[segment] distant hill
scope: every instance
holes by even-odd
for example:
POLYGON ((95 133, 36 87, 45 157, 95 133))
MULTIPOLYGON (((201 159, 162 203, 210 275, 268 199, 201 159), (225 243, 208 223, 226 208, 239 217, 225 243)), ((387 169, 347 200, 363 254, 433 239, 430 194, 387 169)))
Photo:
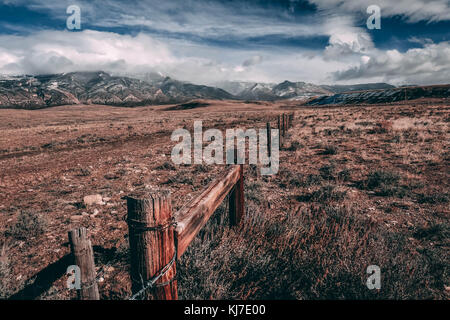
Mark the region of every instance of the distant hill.
POLYGON ((405 87, 385 89, 348 92, 340 93, 330 96, 323 96, 313 99, 305 104, 307 105, 324 105, 333 104, 338 105, 361 104, 371 104, 388 103, 425 98, 450 98, 450 85, 434 85, 432 86, 427 86, 405 87))
POLYGON ((330 91, 334 93, 339 93, 355 91, 371 90, 384 89, 391 89, 395 88, 395 86, 385 83, 367 83, 369 84, 365 84, 343 85, 321 85, 321 87, 330 91))
POLYGON ((127 77, 112 76, 102 71, 96 72, 77 72, 61 74, 15 77, 0 80, 0 108, 16 108, 35 109, 53 106, 86 103, 123 106, 133 106, 151 104, 182 103, 198 98, 207 99, 233 99, 232 95, 221 89, 200 85, 196 85, 182 82, 166 77, 152 83, 145 81, 127 77))
MULTIPOLYGON (((152 73, 137 75, 140 79, 124 76, 114 76, 102 71, 94 72, 75 72, 62 74, 13 76, 0 76, 0 108, 13 108, 36 109, 62 105, 83 104, 99 104, 131 107, 132 106, 160 104, 181 104, 200 99, 220 100, 231 99, 237 100, 256 101, 295 100, 304 101, 311 105, 332 104, 378 103, 401 101, 404 97, 403 89, 384 83, 377 83, 346 85, 318 85, 310 83, 285 81, 278 84, 272 83, 242 82, 222 82, 215 85, 219 87, 193 84, 176 80, 158 73, 152 73)), ((441 86, 431 86, 429 87, 407 87, 409 100, 416 97, 448 97, 448 90, 441 86)))
POLYGON ((246 100, 267 100, 271 101, 287 99, 292 100, 306 100, 312 97, 319 96, 330 96, 337 93, 375 89, 386 89, 395 88, 394 86, 384 83, 354 84, 356 85, 319 85, 303 82, 295 82, 285 81, 278 84, 270 83, 243 82, 235 81, 225 81, 215 84, 219 87, 229 92, 239 99, 246 100))

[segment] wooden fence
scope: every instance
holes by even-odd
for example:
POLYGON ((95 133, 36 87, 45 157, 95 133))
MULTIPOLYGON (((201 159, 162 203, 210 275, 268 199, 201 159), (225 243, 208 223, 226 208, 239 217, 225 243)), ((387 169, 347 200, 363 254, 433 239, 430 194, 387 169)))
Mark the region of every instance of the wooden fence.
MULTIPOLYGON (((130 274, 133 294, 130 299, 155 299, 170 300, 178 298, 176 276, 176 262, 183 254, 193 240, 225 198, 229 194, 229 223, 232 227, 240 224, 245 213, 244 194, 244 169, 243 164, 229 166, 217 179, 212 182, 194 199, 173 214, 170 193, 167 191, 136 193, 127 196, 127 221, 128 225, 131 262, 130 274)), ((99 300, 99 295, 94 260, 93 250, 85 228, 77 228, 69 232, 69 239, 71 250, 71 261, 80 268, 81 284, 81 289, 77 290, 79 300, 99 300)), ((284 114, 278 115, 277 123, 282 144, 294 118, 294 114, 284 114)), ((271 147, 271 124, 267 121, 269 158, 271 147)), ((12 298, 28 298, 16 293, 12 298)), ((233 152, 237 163, 237 149, 233 152)), ((64 256, 66 262, 69 256, 64 256)))

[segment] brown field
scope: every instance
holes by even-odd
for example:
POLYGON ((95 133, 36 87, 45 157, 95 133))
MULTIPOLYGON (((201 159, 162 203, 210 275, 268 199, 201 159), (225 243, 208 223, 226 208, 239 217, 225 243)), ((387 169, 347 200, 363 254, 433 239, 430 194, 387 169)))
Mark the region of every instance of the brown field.
MULTIPOLYGON (((284 146, 280 152, 280 171, 276 176, 264 177, 252 166, 245 166, 246 216, 242 228, 230 229, 225 221, 225 205, 221 206, 178 263, 178 286, 181 299, 448 299, 450 295, 449 263, 450 105, 419 103, 384 106, 356 106, 307 108, 284 102, 271 103, 267 102, 255 103, 208 101, 199 108, 167 110, 170 106, 127 108, 91 105, 57 107, 36 111, 0 110, 0 250, 0 297, 7 297, 25 287, 33 285, 33 276, 68 253, 67 232, 77 226, 87 226, 94 248, 97 267, 108 264, 99 286, 102 299, 123 299, 130 295, 127 226, 125 221, 126 203, 121 198, 139 188, 166 188, 171 190, 174 209, 178 209, 196 195, 223 170, 224 166, 193 165, 189 166, 173 166, 169 155, 175 143, 169 140, 172 130, 183 127, 192 130, 194 120, 201 119, 207 128, 263 128, 270 119, 274 127, 277 114, 295 111, 295 118, 284 146), (380 265, 382 278, 381 290, 368 290, 366 268, 370 265, 380 265), (105 203, 86 207, 83 203, 83 196, 100 193, 105 203)), ((74 292, 63 292, 66 279, 62 277, 38 299, 67 299, 75 297, 74 292)))

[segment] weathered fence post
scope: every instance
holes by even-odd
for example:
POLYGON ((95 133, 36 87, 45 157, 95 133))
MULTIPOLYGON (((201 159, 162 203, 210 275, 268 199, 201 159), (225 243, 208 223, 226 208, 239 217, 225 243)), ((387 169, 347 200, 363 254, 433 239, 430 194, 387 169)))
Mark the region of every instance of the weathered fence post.
POLYGON ((290 130, 289 129, 289 118, 286 113, 284 116, 286 119, 286 131, 290 130))
POLYGON ((267 144, 268 154, 269 160, 271 157, 271 129, 270 122, 268 122, 266 123, 267 137, 267 144))
POLYGON ((282 131, 281 120, 281 115, 278 115, 278 119, 276 120, 278 120, 278 124, 279 134, 282 135, 282 131))
MULTIPOLYGON (((243 164, 240 164, 239 176, 239 180, 235 185, 230 193, 229 198, 229 210, 230 226, 235 226, 239 225, 244 215, 244 181, 243 168, 243 164)), ((237 148, 235 146, 234 153, 234 164, 238 164, 237 148)))
POLYGON ((81 289, 77 291, 79 299, 84 300, 99 300, 100 298, 96 279, 96 275, 93 251, 91 243, 87 236, 87 232, 86 228, 83 227, 71 230, 68 234, 71 250, 74 257, 74 263, 80 268, 81 276, 81 289))
POLYGON ((284 142, 284 131, 283 126, 282 115, 278 115, 278 121, 279 137, 279 142, 280 146, 283 146, 284 142))
POLYGON ((282 125, 283 129, 283 137, 285 137, 286 129, 286 118, 284 113, 283 113, 282 117, 283 127, 282 125))
POLYGON ((286 131, 287 132, 289 128, 289 124, 288 121, 287 116, 288 115, 284 114, 285 125, 286 131))
POLYGON ((235 226, 239 225, 244 215, 244 183, 243 170, 243 166, 241 163, 240 168, 240 177, 238 181, 231 191, 229 198, 229 205, 230 225, 235 226))
POLYGON ((146 192, 136 193, 127 197, 128 223, 131 260, 131 270, 132 290, 133 294, 144 288, 146 284, 150 279, 163 274, 156 282, 154 286, 143 292, 139 299, 147 299, 174 300, 178 299, 176 275, 176 242, 174 232, 174 223, 172 213, 171 197, 169 191, 163 191, 156 193, 150 193, 146 192))

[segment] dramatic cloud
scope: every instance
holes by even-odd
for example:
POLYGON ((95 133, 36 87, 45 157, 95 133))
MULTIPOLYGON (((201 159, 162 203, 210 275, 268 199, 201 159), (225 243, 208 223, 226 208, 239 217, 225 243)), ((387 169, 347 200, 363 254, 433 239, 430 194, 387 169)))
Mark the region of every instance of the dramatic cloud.
POLYGON ((389 50, 385 52, 378 51, 378 53, 371 56, 366 56, 361 60, 360 64, 342 71, 334 72, 335 80, 376 79, 383 81, 390 81, 398 83, 411 83, 416 84, 439 83, 450 83, 450 42, 443 42, 439 44, 426 44, 424 48, 419 48, 411 49, 404 53, 394 50, 389 50))
POLYGON ((335 12, 354 12, 365 13, 368 6, 373 5, 378 5, 381 9, 382 17, 391 17, 397 15, 405 17, 407 21, 411 22, 426 21, 439 21, 450 20, 450 2, 446 0, 376 0, 378 1, 370 0, 346 1, 342 0, 308 0, 318 6, 319 9, 328 10, 335 12))
POLYGON ((116 0, 95 1, 79 0, 75 2, 81 9, 81 31, 73 32, 65 30, 66 6, 74 4, 72 0, 53 2, 38 0, 0 0, 6 10, 19 10, 22 20, 18 20, 6 14, 0 24, 0 74, 38 74, 90 70, 102 70, 116 74, 129 74, 157 72, 186 81, 208 84, 226 80, 277 82, 285 80, 321 83, 334 82, 346 83, 376 81, 424 83, 450 82, 445 73, 448 69, 448 30, 446 21, 450 20, 450 3, 446 0, 418 0, 376 1, 381 8, 382 29, 375 31, 366 29, 367 8, 374 1, 312 0, 284 1, 254 0, 230 1, 208 0, 173 0, 169 1, 147 0, 132 3, 116 0))
POLYGON ((327 34, 330 36, 328 45, 325 48, 324 54, 326 59, 337 60, 344 60, 353 59, 360 55, 366 54, 374 49, 374 44, 370 36, 365 29, 358 27, 353 27, 354 22, 352 18, 345 16, 341 16, 339 17, 332 17, 327 20, 327 34))
POLYGON ((263 58, 261 56, 257 55, 252 57, 251 58, 244 61, 242 65, 244 67, 249 67, 255 65, 256 65, 262 62, 263 58))
POLYGON ((0 72, 10 74, 24 73, 35 74, 65 72, 80 70, 98 70, 103 69, 118 72, 125 69, 129 72, 153 68, 161 64, 169 64, 175 61, 167 47, 161 43, 144 34, 140 34, 135 37, 106 32, 101 32, 86 30, 82 32, 54 31, 42 31, 29 36, 14 36, 6 35, 0 36, 0 58, 0 72))
POLYGON ((324 61, 320 51, 298 52, 289 52, 267 51, 264 58, 252 51, 232 49, 214 48, 187 43, 169 42, 165 43, 144 34, 134 36, 88 30, 80 32, 56 31, 41 31, 27 36, 14 36, 6 35, 0 36, 0 74, 38 74, 93 70, 102 70, 117 74, 131 74, 151 72, 160 72, 182 80, 200 83, 213 83, 217 81, 238 79, 242 80, 267 82, 294 79, 317 82, 327 79, 329 70, 335 71, 349 65, 333 61, 324 61))

